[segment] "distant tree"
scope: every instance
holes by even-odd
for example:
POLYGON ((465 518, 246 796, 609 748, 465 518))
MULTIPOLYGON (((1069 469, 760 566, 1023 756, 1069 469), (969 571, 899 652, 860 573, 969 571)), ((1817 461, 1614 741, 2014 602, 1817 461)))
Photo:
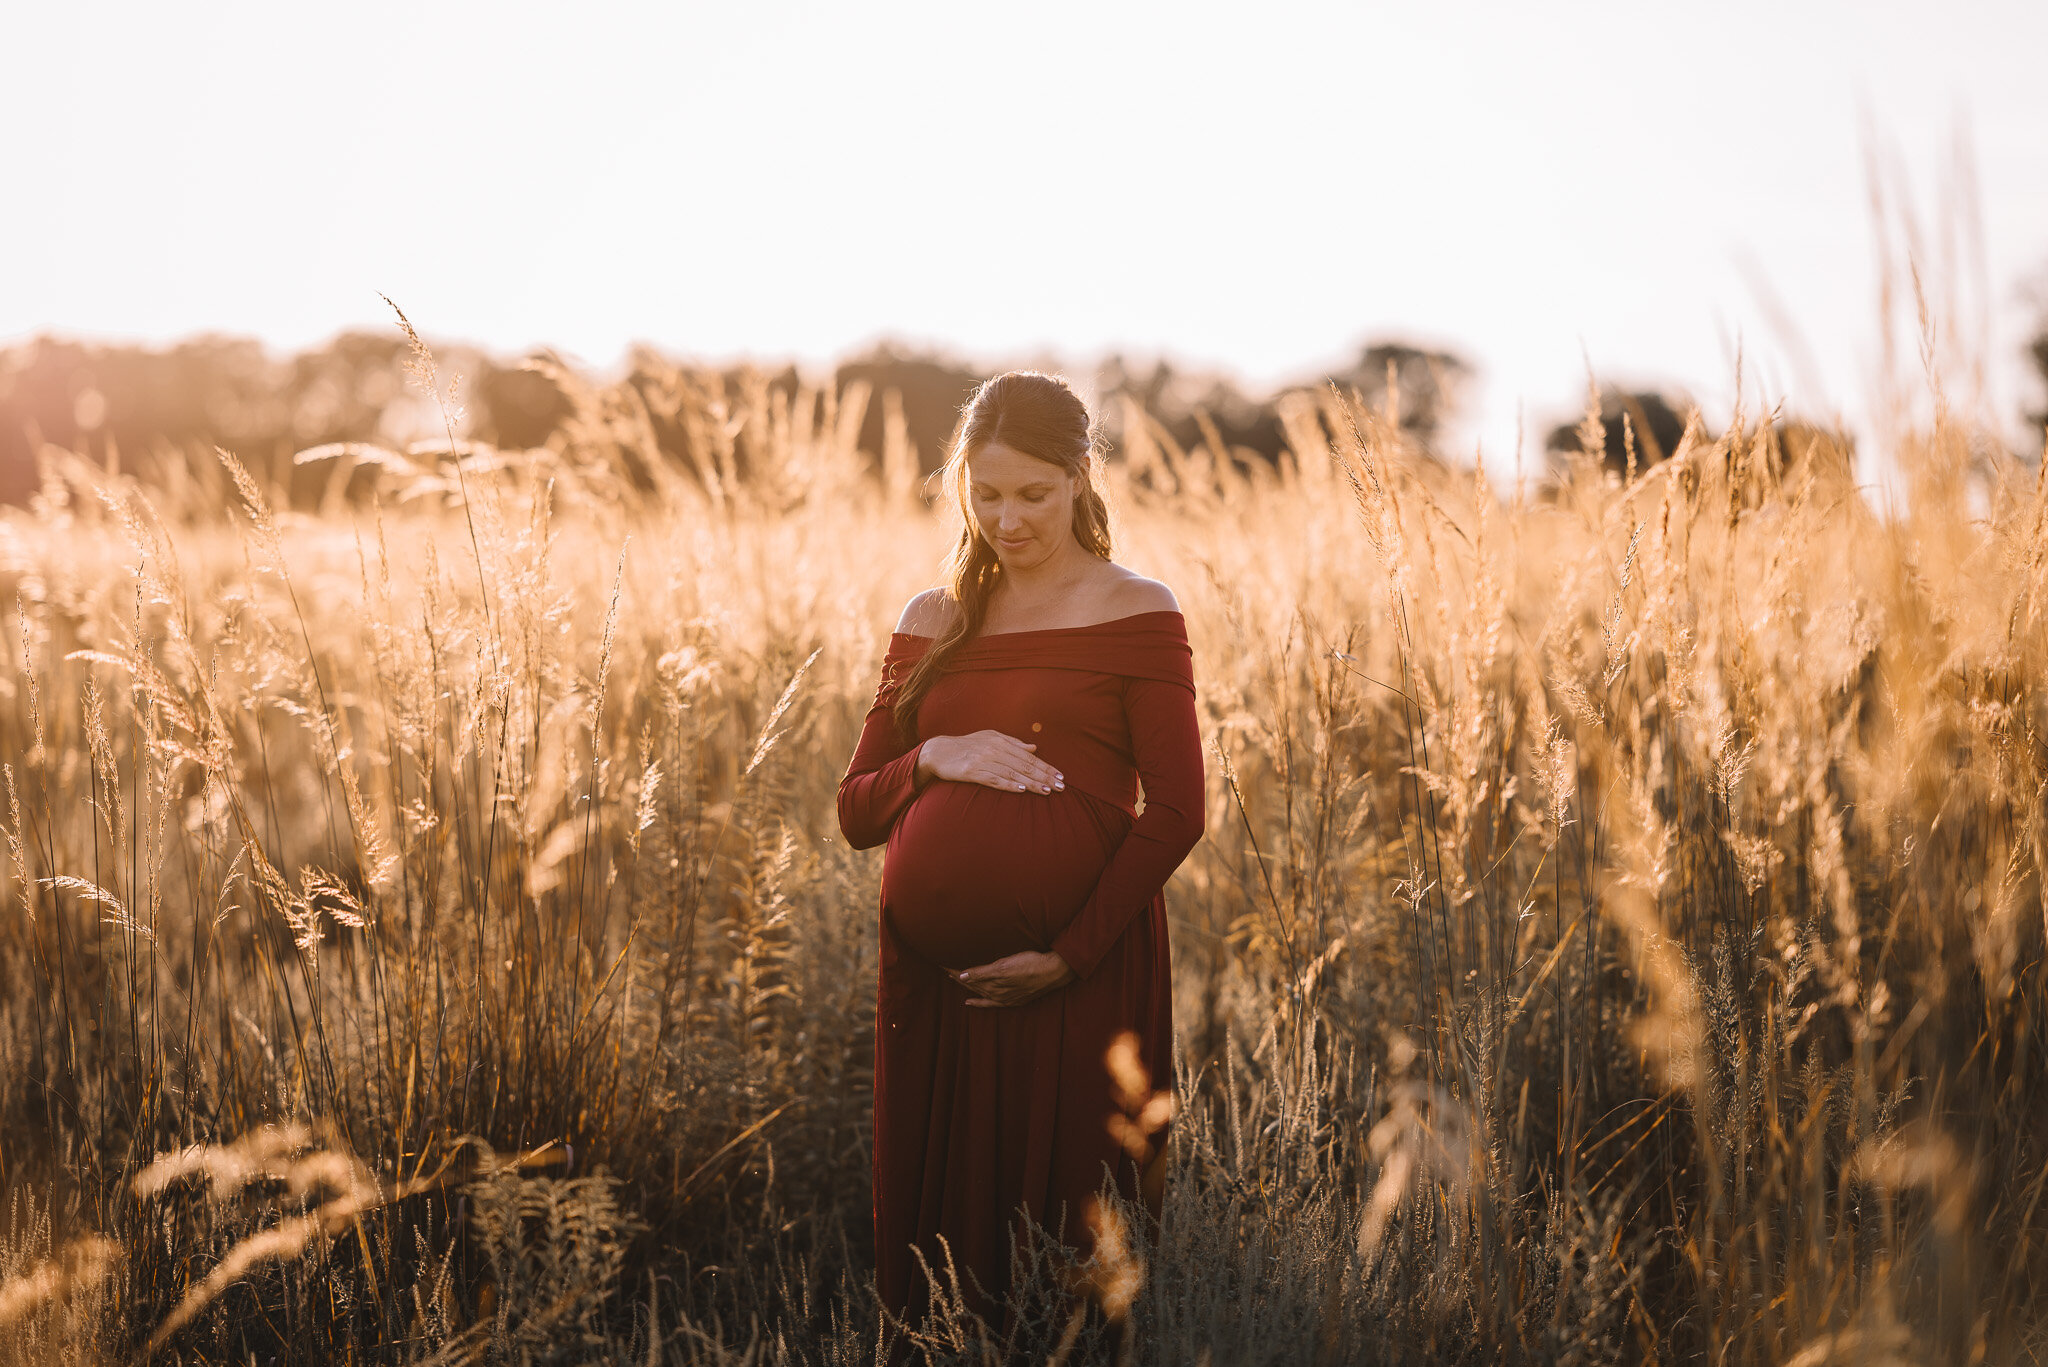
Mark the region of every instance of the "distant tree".
POLYGON ((573 412, 573 402, 553 373, 540 367, 521 365, 505 366, 486 359, 479 364, 471 388, 472 436, 502 448, 523 449, 543 446, 573 412))
MULTIPOLYGON (((330 443, 439 441, 440 418, 431 400, 407 382, 407 341, 396 330, 347 333, 281 360, 250 339, 205 336, 158 349, 41 339, 0 353, 0 500, 21 502, 34 490, 36 449, 45 442, 103 460, 115 449, 130 470, 170 459, 210 465, 213 446, 227 447, 296 501, 361 493, 373 477, 368 468, 322 462, 294 466, 293 453, 330 443)), ((794 368, 713 370, 638 349, 618 382, 587 381, 546 353, 509 365, 464 347, 434 348, 444 382, 460 376, 456 398, 466 417, 457 434, 515 450, 560 443, 605 453, 638 488, 659 482, 650 457, 702 474, 723 442, 739 469, 750 466, 759 433, 716 434, 706 414, 755 410, 754 399, 796 397, 802 384, 794 368)), ((1094 375, 1098 409, 1112 452, 1120 443, 1125 397, 1149 414, 1184 450, 1213 445, 1240 463, 1274 462, 1286 443, 1272 397, 1252 395, 1227 374, 1189 370, 1160 359, 1143 368, 1113 356, 1094 375)), ((962 406, 986 376, 957 360, 884 343, 841 363, 833 378, 839 391, 859 381, 872 387, 858 442, 870 454, 883 455, 886 394, 899 396, 906 434, 926 475, 937 468, 962 406)), ((1362 349, 1355 364, 1327 377, 1387 409, 1390 369, 1403 428, 1425 448, 1433 444, 1469 367, 1453 354, 1381 341, 1362 349)))
MULTIPOLYGON (((773 372, 747 363, 723 371, 672 360, 647 347, 635 348, 627 375, 619 384, 594 391, 597 406, 614 410, 628 399, 647 415, 658 451, 685 471, 700 472, 716 468, 717 436, 709 430, 709 414, 745 412, 755 400, 788 402, 802 389, 802 380, 792 365, 773 372)), ((768 437, 756 424, 743 425, 732 439, 733 469, 741 476, 751 470, 768 437)), ((631 442, 612 444, 613 454, 638 488, 652 487, 652 473, 640 467, 631 442)))
POLYGON ((872 389, 859 437, 860 449, 878 456, 884 449, 884 392, 892 388, 900 395, 906 435, 917 451, 923 475, 937 469, 958 421, 959 412, 986 376, 940 356, 905 351, 886 341, 839 364, 833 382, 842 391, 855 381, 866 381, 872 389))
POLYGON ((279 362, 252 339, 203 335, 162 349, 39 338, 0 356, 0 499, 19 501, 33 488, 35 449, 44 442, 102 460, 117 450, 127 468, 145 468, 165 459, 211 459, 212 447, 228 448, 253 467, 316 490, 326 477, 318 471, 292 471, 291 452, 321 443, 375 439, 389 406, 404 392, 406 343, 395 335, 345 333, 326 344, 279 362))
POLYGON ((1817 424, 1794 418, 1787 418, 1774 423, 1771 446, 1777 466, 1775 473, 1781 482, 1796 482, 1810 478, 1820 484, 1830 484, 1845 488, 1853 486, 1855 443, 1852 434, 1837 426, 1817 424))
MULTIPOLYGON (((1625 391, 1606 387, 1600 393, 1598 420, 1602 436, 1600 453, 1604 467, 1619 474, 1626 474, 1630 441, 1632 436, 1637 470, 1644 470, 1674 453, 1685 429, 1684 411, 1691 405, 1654 391, 1625 391)), ((1554 458, 1587 451, 1581 421, 1557 425, 1548 435, 1544 449, 1554 458)))
MULTIPOLYGON (((1125 395, 1153 416, 1184 450, 1208 443, 1210 429, 1230 455, 1274 462, 1287 444, 1276 404, 1279 394, 1263 397, 1248 395, 1228 376, 1185 372, 1160 359, 1147 370, 1133 369, 1121 356, 1112 356, 1098 372, 1097 391, 1106 401, 1125 395)), ((1283 386, 1279 393, 1322 388, 1333 382, 1342 390, 1355 390, 1366 402, 1387 413, 1398 409, 1400 427, 1422 450, 1434 452, 1445 421, 1455 413, 1471 366, 1453 353, 1382 340, 1362 348, 1353 364, 1302 383, 1283 386)), ((1116 403, 1104 402, 1105 418, 1114 435, 1119 418, 1116 403)))
MULTIPOLYGON (((1839 425, 1813 422, 1796 416, 1778 416, 1765 427, 1750 428, 1731 437, 1721 457, 1739 467, 1729 472, 1741 481, 1740 497, 1749 507, 1781 490, 1805 485, 1845 492, 1854 487, 1855 440, 1839 425)), ((1627 476, 1628 443, 1633 436, 1638 476, 1675 454, 1683 437, 1691 404, 1650 391, 1609 390, 1602 391, 1599 421, 1601 468, 1619 477, 1627 476)), ((1553 491, 1570 461, 1586 452, 1583 418, 1579 423, 1556 425, 1547 436, 1546 449, 1552 460, 1553 491)), ((1709 442, 1721 439, 1709 432, 1702 434, 1709 442)))
POLYGON ((103 459, 117 449, 131 466, 148 459, 165 443, 178 448, 195 443, 243 445, 274 422, 276 379, 259 344, 248 340, 202 336, 162 351, 40 337, 0 357, 0 498, 19 502, 34 488, 36 449, 46 443, 103 459))
MULTIPOLYGON (((296 353, 272 372, 276 388, 270 399, 275 406, 261 433, 251 432, 251 440, 296 451, 326 442, 359 441, 399 436, 388 430, 386 420, 394 404, 408 395, 409 343, 399 332, 344 332, 323 345, 296 353)), ((452 372, 470 370, 465 358, 437 347, 437 360, 452 372)))
POLYGON ((1472 370, 1469 363, 1451 352, 1422 348, 1396 341, 1382 341, 1366 346, 1353 366, 1328 376, 1342 387, 1356 388, 1364 400, 1380 411, 1398 412, 1400 429, 1426 450, 1435 451, 1445 422, 1455 413, 1472 370))
POLYGON ((1103 422, 1113 442, 1121 440, 1120 398, 1129 398, 1157 421, 1183 450, 1208 444, 1207 423, 1229 457, 1244 452, 1267 462, 1276 460, 1285 443, 1283 430, 1270 402, 1246 394, 1231 378, 1223 375, 1179 370, 1163 359, 1155 361, 1148 371, 1133 370, 1124 357, 1114 354, 1097 369, 1096 389, 1103 422))
MULTIPOLYGON (((2048 318, 2044 318, 2028 346, 2028 353, 2040 385, 2042 408, 2028 415, 2033 435, 2037 443, 2041 440, 2044 428, 2048 428, 2048 318)), ((2028 454, 2040 454, 2037 450, 2028 454)))

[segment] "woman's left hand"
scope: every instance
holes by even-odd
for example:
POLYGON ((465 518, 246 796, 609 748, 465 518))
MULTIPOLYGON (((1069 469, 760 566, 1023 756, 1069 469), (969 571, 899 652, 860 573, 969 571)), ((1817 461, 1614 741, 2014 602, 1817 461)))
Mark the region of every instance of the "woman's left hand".
POLYGON ((1022 951, 983 965, 949 973, 954 980, 977 995, 966 1003, 969 1007, 1012 1007, 1024 1004, 1073 980, 1076 975, 1059 955, 1050 952, 1022 951))

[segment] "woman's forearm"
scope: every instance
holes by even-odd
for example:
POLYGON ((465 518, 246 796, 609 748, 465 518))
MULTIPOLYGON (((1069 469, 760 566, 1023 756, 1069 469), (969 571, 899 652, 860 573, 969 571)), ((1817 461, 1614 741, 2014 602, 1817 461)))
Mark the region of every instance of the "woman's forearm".
POLYGON ((856 749, 838 789, 837 804, 841 832, 854 849, 872 848, 885 842, 895 822, 923 785, 920 775, 924 759, 923 746, 907 746, 897 731, 886 684, 868 712, 856 749))
POLYGON ((1093 895, 1050 946, 1076 976, 1087 977, 1138 912, 1152 901, 1204 833, 1206 782, 1194 693, 1183 686, 1149 680, 1130 680, 1126 686, 1126 703, 1138 771, 1145 792, 1145 805, 1105 867, 1093 895))

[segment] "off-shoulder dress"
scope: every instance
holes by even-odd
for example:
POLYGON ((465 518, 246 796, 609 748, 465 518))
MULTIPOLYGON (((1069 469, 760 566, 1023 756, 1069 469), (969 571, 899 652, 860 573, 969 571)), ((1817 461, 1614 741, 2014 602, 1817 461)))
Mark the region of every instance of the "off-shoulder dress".
POLYGON ((841 830, 856 849, 886 844, 881 883, 873 1175, 878 1291, 893 1310, 921 1314, 926 1287, 912 1248, 943 1269, 942 1236, 956 1266, 999 1300, 1008 1283, 1011 1220, 1020 1209, 1086 1254, 1093 1242, 1089 1205, 1106 1175, 1136 1198, 1141 1175, 1111 1126, 1120 1109, 1104 1056, 1120 1032, 1134 1032, 1153 1087, 1171 1086, 1172 1026, 1164 884, 1203 834, 1205 782, 1186 623, 1178 611, 1152 611, 1085 626, 989 634, 961 645, 919 705, 915 740, 898 735, 892 712, 897 689, 931 638, 893 633, 875 699, 837 796, 841 830), (917 789, 913 772, 926 739, 993 728, 1027 741, 1065 777, 1063 793, 1016 792, 936 779, 917 789), (1018 1008, 968 1008, 969 992, 944 974, 1027 949, 1058 952, 1078 978, 1018 1008))

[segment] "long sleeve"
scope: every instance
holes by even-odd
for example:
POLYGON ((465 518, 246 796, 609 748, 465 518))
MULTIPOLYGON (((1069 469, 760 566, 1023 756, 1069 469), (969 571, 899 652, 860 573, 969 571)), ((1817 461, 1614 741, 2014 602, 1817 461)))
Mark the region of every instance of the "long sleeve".
POLYGON ((1147 907, 1204 833, 1206 784, 1194 693, 1181 684, 1136 677, 1125 679, 1124 703, 1145 804, 1101 876, 1093 896, 1051 946, 1079 977, 1087 978, 1137 913, 1147 907))
POLYGON ((915 772, 923 742, 906 747, 896 728, 893 713, 898 661, 885 660, 882 679, 866 719, 853 756, 837 790, 837 812, 842 833, 854 849, 866 849, 885 843, 895 822, 916 795, 915 772))

